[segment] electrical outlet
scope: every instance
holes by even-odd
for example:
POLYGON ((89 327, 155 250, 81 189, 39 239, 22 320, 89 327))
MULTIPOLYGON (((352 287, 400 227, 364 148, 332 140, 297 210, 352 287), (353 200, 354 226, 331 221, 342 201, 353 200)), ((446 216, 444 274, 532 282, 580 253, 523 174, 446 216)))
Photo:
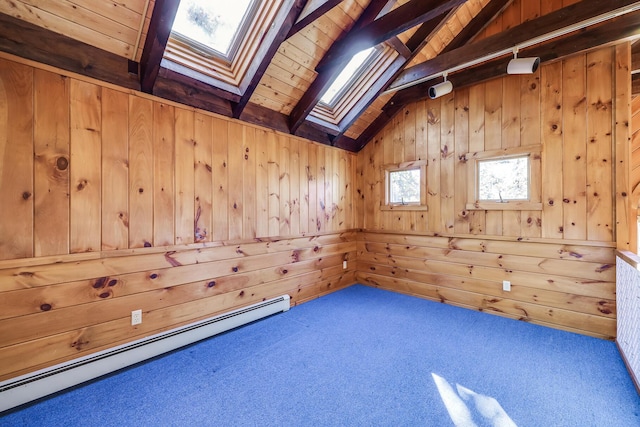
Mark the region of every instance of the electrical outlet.
POLYGON ((503 280, 503 291, 511 291, 511 282, 506 280, 503 280))
POLYGON ((131 312, 131 325, 137 325, 142 323, 142 311, 140 308, 139 310, 135 310, 131 312))
POLYGON ((345 259, 343 262, 343 269, 347 269, 347 262, 345 259))

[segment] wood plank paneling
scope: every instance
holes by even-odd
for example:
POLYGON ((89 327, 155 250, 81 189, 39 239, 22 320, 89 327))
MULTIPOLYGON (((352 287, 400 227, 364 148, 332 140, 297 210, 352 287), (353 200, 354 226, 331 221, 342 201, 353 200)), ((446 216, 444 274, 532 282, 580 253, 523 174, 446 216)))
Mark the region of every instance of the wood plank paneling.
POLYGON ((353 205, 355 187, 347 183, 355 173, 356 157, 340 150, 183 107, 140 94, 39 70, 7 61, 0 61, 0 201, 13 212, 0 218, 0 360, 0 379, 6 379, 285 293, 291 294, 294 305, 349 285, 355 282, 356 246, 353 205), (317 233, 317 190, 331 194, 331 233, 317 233), (129 314, 133 307, 143 309, 144 324, 132 328, 129 314), (344 271, 342 260, 353 260, 344 271), (320 169, 323 181, 315 180, 320 169))
POLYGON ((212 118, 207 115, 197 113, 195 117, 195 127, 194 131, 195 139, 194 155, 195 167, 195 197, 194 238, 195 242, 200 242, 211 241, 212 223, 212 187, 213 183, 212 172, 212 143, 213 137, 212 118))
POLYGON ((70 205, 70 252, 75 253, 80 252, 97 251, 101 250, 101 191, 102 187, 100 169, 96 166, 101 164, 101 146, 102 142, 101 125, 101 87, 72 79, 70 89, 71 93, 70 100, 70 159, 70 180, 71 184, 70 205))
POLYGON ((175 193, 174 182, 175 160, 174 152, 175 140, 175 108, 170 105, 155 102, 154 107, 153 150, 154 165, 153 170, 154 211, 153 222, 153 246, 165 246, 174 244, 175 240, 174 224, 175 220, 175 193))
POLYGON ((102 250, 114 250, 128 248, 129 242, 129 148, 128 144, 129 136, 129 96, 124 93, 103 87, 102 95, 102 200, 106 201, 102 205, 102 250))
POLYGON ((69 140, 69 79, 53 73, 35 69, 34 78, 34 196, 34 257, 69 253, 69 140), (51 227, 49 218, 57 218, 58 222, 57 227, 51 227))
POLYGON ((0 156, 0 204, 5 213, 11 212, 11 221, 3 221, 0 225, 0 259, 29 257, 33 255, 33 151, 34 147, 33 136, 33 70, 28 67, 0 59, 0 156))
MULTIPOLYGON (((358 280, 371 285, 563 329, 611 339, 615 334, 615 267, 613 250, 616 245, 615 217, 624 224, 634 215, 616 216, 614 201, 624 210, 625 174, 625 151, 618 158, 617 151, 629 146, 628 74, 624 50, 629 46, 621 45, 576 55, 542 66, 537 73, 525 76, 509 76, 454 91, 449 97, 412 103, 396 116, 358 155, 358 187, 364 198, 358 209, 365 232, 358 235, 358 280), (471 155, 489 150, 512 150, 518 147, 540 147, 531 154, 530 198, 541 201, 541 209, 524 211, 506 209, 493 211, 470 210, 466 224, 461 213, 475 184, 475 172, 471 155), (425 228, 416 233, 413 220, 380 210, 380 165, 410 160, 413 154, 397 149, 399 138, 418 134, 426 126, 428 217, 425 228), (502 280, 512 281, 512 292, 502 292, 502 280), (415 134, 409 128, 415 114, 415 134), (448 197, 453 197, 453 208, 448 205, 448 197), (385 218, 380 225, 375 222, 378 217, 385 218), (453 167, 446 162, 451 154, 453 167)), ((510 14, 509 21, 518 19, 517 14, 510 14)), ((538 7, 527 13, 537 14, 538 7)))
POLYGON ((188 244, 194 242, 194 219, 195 215, 194 208, 195 191, 194 150, 194 112, 189 110, 175 109, 175 163, 176 167, 175 178, 176 193, 175 198, 175 244, 188 244))
POLYGON ((153 185, 153 101, 135 96, 129 96, 129 103, 130 118, 129 123, 129 243, 129 248, 151 246, 153 241, 153 198, 154 194, 153 185))

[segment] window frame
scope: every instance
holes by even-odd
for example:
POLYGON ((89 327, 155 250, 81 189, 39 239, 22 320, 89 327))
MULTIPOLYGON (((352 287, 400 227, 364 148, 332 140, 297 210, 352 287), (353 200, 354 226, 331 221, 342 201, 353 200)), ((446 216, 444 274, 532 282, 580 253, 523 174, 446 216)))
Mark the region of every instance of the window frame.
POLYGON ((405 162, 397 164, 387 164, 382 167, 382 183, 384 184, 382 189, 381 210, 396 210, 419 211, 424 211, 428 210, 426 202, 426 179, 427 173, 426 169, 427 165, 427 160, 416 160, 418 161, 405 162), (398 203, 391 203, 389 199, 390 188, 390 173, 409 170, 420 170, 420 201, 402 204, 398 203))
POLYGON ((521 210, 542 210, 540 186, 541 166, 540 162, 541 156, 541 145, 531 146, 494 150, 472 153, 467 153, 465 156, 469 168, 468 178, 467 199, 466 210, 510 210, 514 211, 521 210), (520 157, 529 157, 528 163, 529 167, 528 175, 528 200, 509 200, 499 201, 479 200, 479 163, 483 161, 499 160, 520 157))

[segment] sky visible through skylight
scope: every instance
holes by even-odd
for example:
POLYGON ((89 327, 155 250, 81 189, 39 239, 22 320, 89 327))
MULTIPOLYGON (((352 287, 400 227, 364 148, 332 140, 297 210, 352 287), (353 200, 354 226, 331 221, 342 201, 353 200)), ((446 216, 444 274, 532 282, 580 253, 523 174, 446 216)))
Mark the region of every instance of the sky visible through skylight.
POLYGON ((241 25, 244 16, 254 0, 181 0, 172 29, 174 31, 206 46, 226 56, 228 55, 236 33, 241 25))
POLYGON ((360 68, 365 62, 374 49, 374 47, 372 47, 356 54, 339 75, 320 100, 324 104, 330 105, 334 102, 335 98, 350 81, 355 74, 357 74, 360 68))

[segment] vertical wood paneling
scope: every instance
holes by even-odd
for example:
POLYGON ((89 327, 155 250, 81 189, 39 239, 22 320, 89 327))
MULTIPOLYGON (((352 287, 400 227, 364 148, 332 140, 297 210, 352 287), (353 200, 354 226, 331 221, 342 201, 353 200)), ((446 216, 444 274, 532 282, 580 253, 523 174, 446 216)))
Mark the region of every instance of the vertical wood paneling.
POLYGON ((454 95, 450 94, 441 98, 441 120, 440 159, 441 165, 440 169, 441 195, 441 219, 442 223, 441 230, 446 233, 453 233, 456 215, 455 210, 455 179, 454 175, 455 165, 455 103, 454 95))
POLYGON ((562 62, 557 62, 548 65, 544 65, 541 69, 541 77, 542 91, 541 95, 542 117, 542 142, 543 146, 542 169, 542 200, 543 204, 542 227, 542 237, 549 238, 563 238, 563 215, 562 190, 563 182, 561 174, 556 173, 562 170, 563 149, 562 96, 562 62))
POLYGON ((333 187, 334 176, 333 171, 333 150, 325 149, 324 165, 325 177, 325 185, 324 189, 325 199, 325 231, 332 231, 334 226, 335 206, 333 198, 334 198, 333 187))
POLYGON ((615 238, 618 250, 637 250, 637 210, 632 206, 630 188, 631 190, 631 140, 630 136, 631 118, 631 97, 628 90, 630 84, 631 56, 631 47, 628 42, 615 47, 615 65, 614 74, 615 78, 614 119, 615 127, 614 132, 615 138, 614 142, 615 162, 615 185, 616 191, 615 206, 616 218, 615 238))
POLYGON ((268 131, 260 129, 256 131, 256 148, 257 152, 256 177, 256 234, 258 238, 269 236, 269 178, 268 135, 268 131))
POLYGON ((153 241, 153 142, 152 138, 153 112, 153 101, 130 95, 129 102, 130 119, 129 125, 129 248, 135 248, 151 246, 153 241))
MULTIPOLYGON (((469 153, 479 152, 484 150, 485 131, 485 105, 485 84, 472 86, 469 91, 469 153)), ((485 234, 486 215, 485 211, 474 210, 470 214, 470 223, 469 230, 471 234, 485 234)), ((476 172, 472 170, 468 170, 468 179, 476 172)), ((467 196, 471 200, 475 199, 476 194, 467 196)))
POLYGON ((587 96, 587 184, 588 188, 587 197, 587 236, 589 240, 612 241, 614 237, 613 199, 611 166, 612 162, 612 116, 613 100, 612 85, 613 49, 609 48, 587 53, 587 86, 589 90, 587 96))
MULTIPOLYGON (((300 186, 299 192, 300 234, 307 234, 310 229, 310 196, 309 191, 310 187, 309 164, 309 150, 311 145, 300 141, 299 144, 299 177, 298 181, 300 186)), ((355 212, 354 209, 350 208, 351 213, 355 212)), ((355 166, 353 170, 355 171, 355 166)))
POLYGON ((429 208, 428 213, 428 222, 429 230, 435 232, 443 232, 442 228, 441 213, 441 197, 440 168, 441 148, 440 144, 441 132, 440 100, 435 100, 427 102, 427 118, 428 128, 427 153, 428 157, 427 180, 427 204, 429 208))
POLYGON ((0 221, 0 259, 20 258, 33 256, 33 191, 33 143, 33 69, 7 61, 0 60, 0 204, 5 215, 10 214, 11 221, 0 221))
POLYGON ((317 156, 318 148, 316 144, 309 144, 308 149, 307 185, 309 197, 308 220, 308 230, 310 233, 314 233, 318 231, 319 224, 318 223, 318 208, 317 185, 317 156))
POLYGON ((454 163, 455 161, 454 180, 454 194, 455 224, 454 233, 468 234, 470 232, 469 221, 469 214, 466 209, 467 197, 467 184, 468 174, 466 161, 464 156, 469 150, 469 93, 468 89, 463 89, 457 92, 455 99, 455 121, 454 128, 455 132, 454 136, 455 150, 454 163))
POLYGON ((72 80, 70 86, 70 138, 70 182, 71 186, 70 203, 70 253, 97 251, 101 249, 101 180, 100 169, 96 166, 101 164, 101 87, 89 83, 72 80))
POLYGON ((175 144, 175 108, 169 105, 156 102, 154 106, 153 149, 154 164, 153 168, 154 214, 153 224, 154 246, 162 246, 173 245, 175 241, 175 232, 174 228, 175 218, 175 188, 174 184, 175 158, 174 148, 175 144))
POLYGON ((223 241, 228 239, 228 193, 229 189, 228 176, 228 121, 221 119, 213 118, 213 168, 212 172, 213 178, 213 241, 223 241))
POLYGON ((102 201, 102 250, 114 250, 128 248, 129 242, 129 148, 128 144, 129 136, 129 96, 124 93, 103 87, 102 92, 102 201))
POLYGON ((195 197, 194 168, 194 111, 175 108, 175 163, 176 167, 175 178, 176 193, 175 198, 175 244, 188 244, 194 242, 194 201, 195 197))
POLYGON ((229 141, 228 149, 229 179, 229 199, 228 203, 229 215, 229 239, 234 240, 243 238, 243 172, 244 153, 243 144, 244 130, 243 126, 235 122, 230 122, 228 131, 229 141))
POLYGON ((268 171, 269 211, 268 215, 269 221, 268 227, 269 231, 269 235, 275 236, 280 234, 280 172, 279 163, 280 161, 278 148, 278 139, 275 133, 271 132, 267 136, 268 158, 268 171))
POLYGON ((290 172, 289 176, 290 180, 290 209, 291 213, 290 218, 290 235, 298 235, 300 232, 300 169, 300 144, 297 138, 289 138, 290 148, 290 159, 289 168, 290 172))
POLYGON ((243 161, 242 165, 243 187, 242 197, 243 211, 243 225, 242 229, 244 239, 254 239, 256 236, 256 172, 257 153, 256 146, 256 133, 254 128, 245 127, 243 138, 243 161))
POLYGON ((282 236, 286 236, 290 235, 291 230, 290 226, 291 214, 290 183, 290 146, 289 137, 281 135, 278 139, 279 165, 279 195, 280 209, 279 207, 280 230, 279 234, 282 236))
MULTIPOLYGON (((530 75, 524 75, 520 77, 520 144, 523 146, 535 146, 539 145, 541 140, 540 115, 540 70, 535 73, 530 75)), ((524 237, 532 237, 537 238, 541 237, 541 231, 542 217, 540 211, 521 211, 521 235, 524 237)), ((531 200, 541 200, 541 162, 540 155, 535 155, 530 158, 531 166, 531 179, 530 196, 531 200)))
POLYGON ((324 165, 325 159, 325 148, 322 146, 317 146, 316 169, 316 197, 317 203, 316 207, 317 223, 316 231, 323 232, 326 230, 326 209, 325 186, 325 169, 324 165))
POLYGON ((69 102, 69 79, 47 71, 35 70, 34 77, 34 232, 34 257, 69 253, 69 102), (50 225, 51 218, 57 218, 56 227, 50 225))
POLYGON ((213 182, 212 175, 212 142, 213 138, 212 131, 212 117, 196 112, 195 119, 195 130, 194 128, 195 142, 194 152, 195 158, 195 199, 194 238, 196 242, 200 242, 211 241, 212 223, 212 186, 213 182))
POLYGON ((563 113, 564 153, 562 166, 564 189, 564 222, 563 229, 565 238, 587 240, 586 201, 586 175, 587 171, 586 136, 586 78, 585 55, 579 55, 563 61, 563 113))

